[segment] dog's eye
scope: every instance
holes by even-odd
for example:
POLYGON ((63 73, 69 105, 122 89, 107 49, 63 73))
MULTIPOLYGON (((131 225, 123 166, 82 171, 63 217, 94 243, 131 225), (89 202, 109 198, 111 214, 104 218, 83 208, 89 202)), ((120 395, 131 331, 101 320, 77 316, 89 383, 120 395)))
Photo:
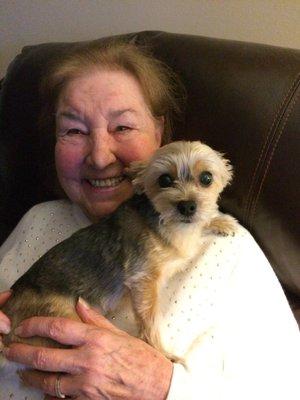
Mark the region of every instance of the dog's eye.
POLYGON ((158 182, 160 187, 163 188, 169 187, 173 185, 173 181, 172 177, 168 174, 164 174, 159 177, 158 182))
POLYGON ((211 185, 213 181, 213 177, 211 173, 208 171, 203 171, 200 175, 199 181, 200 179, 200 184, 205 187, 207 187, 211 185))

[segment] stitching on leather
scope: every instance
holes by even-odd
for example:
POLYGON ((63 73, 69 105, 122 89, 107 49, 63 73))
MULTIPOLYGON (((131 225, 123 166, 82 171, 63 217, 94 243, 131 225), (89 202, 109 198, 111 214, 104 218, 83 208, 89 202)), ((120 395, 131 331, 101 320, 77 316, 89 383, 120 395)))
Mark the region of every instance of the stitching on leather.
POLYGON ((264 153, 265 155, 265 150, 268 146, 269 142, 269 139, 276 121, 287 99, 290 95, 290 94, 293 90, 295 84, 298 80, 299 76, 297 76, 294 81, 293 81, 277 110, 275 116, 271 125, 268 131, 268 133, 265 141, 259 156, 254 172, 252 176, 250 187, 248 192, 247 199, 246 203, 244 207, 244 215, 245 221, 249 215, 249 223, 250 221, 250 214, 251 202, 253 198, 251 200, 251 194, 253 189, 255 185, 256 177, 258 174, 259 167, 261 163, 264 153))
POLYGON ((255 200, 253 201, 254 205, 249 220, 249 224, 252 229, 253 225, 253 221, 256 211, 256 209, 262 188, 271 163, 273 157, 279 141, 285 129, 286 125, 298 99, 300 95, 300 91, 299 90, 290 106, 290 109, 285 118, 285 120, 275 142, 267 164, 266 167, 265 172, 261 181, 257 195, 255 200))

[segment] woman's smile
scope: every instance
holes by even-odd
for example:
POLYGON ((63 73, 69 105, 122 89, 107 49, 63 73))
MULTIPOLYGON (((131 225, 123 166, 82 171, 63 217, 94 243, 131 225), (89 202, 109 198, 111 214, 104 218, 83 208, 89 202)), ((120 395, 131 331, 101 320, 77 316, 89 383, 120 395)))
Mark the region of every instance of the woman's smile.
POLYGON ((93 188, 110 188, 115 187, 121 183, 125 178, 124 176, 120 176, 118 177, 114 177, 103 179, 87 179, 87 180, 93 188))
POLYGON ((130 184, 130 183, 123 174, 119 176, 102 179, 83 179, 82 183, 84 192, 86 196, 91 198, 96 196, 98 199, 105 198, 107 199, 111 197, 115 197, 118 193, 122 192, 125 188, 124 186, 130 184))
POLYGON ((141 160, 147 160, 160 147, 163 128, 163 121, 157 120, 152 116, 144 98, 140 85, 134 77, 127 73, 120 71, 94 71, 85 76, 76 78, 70 82, 63 91, 59 100, 56 112, 57 117, 56 124, 57 139, 56 148, 56 164, 58 177, 61 185, 70 199, 75 203, 79 204, 88 216, 94 221, 116 210, 121 204, 132 196, 133 192, 131 183, 125 176, 123 171, 132 161, 141 160))

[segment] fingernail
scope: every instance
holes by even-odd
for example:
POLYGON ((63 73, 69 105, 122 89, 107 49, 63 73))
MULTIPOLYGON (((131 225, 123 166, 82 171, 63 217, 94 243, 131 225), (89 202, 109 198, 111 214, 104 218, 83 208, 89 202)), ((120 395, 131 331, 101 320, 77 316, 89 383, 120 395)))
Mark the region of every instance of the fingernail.
POLYGON ((15 327, 14 333, 16 336, 17 334, 17 336, 22 334, 23 332, 23 328, 21 324, 20 327, 19 325, 16 329, 15 327))
POLYGON ((4 334, 8 334, 9 333, 11 328, 10 329, 10 324, 5 322, 4 321, 1 325, 0 323, 0 332, 4 334))
POLYGON ((0 332, 3 333, 5 334, 3 335, 8 335, 10 331, 10 326, 6 325, 2 325, 0 328, 0 332))
POLYGON ((78 301, 82 306, 83 307, 88 310, 91 308, 89 304, 81 297, 79 297, 78 301))

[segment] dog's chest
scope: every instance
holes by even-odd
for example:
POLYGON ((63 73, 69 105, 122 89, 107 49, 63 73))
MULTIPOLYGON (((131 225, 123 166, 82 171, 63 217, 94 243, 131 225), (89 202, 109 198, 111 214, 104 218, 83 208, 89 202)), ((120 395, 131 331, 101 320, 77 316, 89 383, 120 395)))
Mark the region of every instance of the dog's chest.
POLYGON ((203 235, 203 232, 201 228, 198 224, 175 224, 172 226, 164 226, 160 227, 160 233, 161 237, 165 239, 167 243, 169 243, 171 248, 173 248, 173 257, 177 256, 183 258, 181 259, 187 260, 192 258, 199 253, 199 250, 204 246, 208 239, 207 235, 203 235))
POLYGON ((208 241, 203 239, 193 243, 193 247, 187 246, 184 251, 179 252, 171 249, 168 253, 168 257, 165 253, 164 259, 161 258, 160 267, 160 278, 158 284, 158 289, 159 297, 163 296, 164 289, 168 284, 171 279, 176 279, 176 275, 183 271, 188 269, 191 266, 195 264, 196 260, 198 260, 205 251, 208 245, 208 241))
POLYGON ((161 276, 162 282, 165 282, 177 273, 189 267, 195 260, 199 258, 200 254, 204 252, 207 245, 207 238, 200 237, 200 234, 196 235, 190 235, 188 238, 184 235, 177 234, 177 236, 172 238, 172 246, 165 252, 165 256, 163 260, 161 257, 161 276))

